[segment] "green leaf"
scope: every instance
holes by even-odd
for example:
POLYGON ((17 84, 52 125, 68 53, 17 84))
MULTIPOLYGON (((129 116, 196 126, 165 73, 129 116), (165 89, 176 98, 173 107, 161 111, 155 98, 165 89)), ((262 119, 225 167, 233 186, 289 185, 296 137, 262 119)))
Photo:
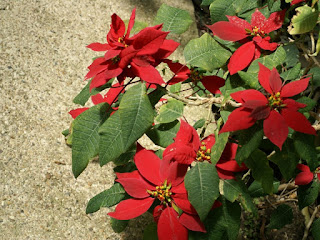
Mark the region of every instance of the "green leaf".
POLYGON ((317 198, 319 193, 320 185, 319 181, 313 181, 307 185, 303 185, 299 186, 298 191, 297 189, 298 199, 299 209, 302 210, 303 208, 308 206, 314 203, 317 198))
POLYGON ((208 6, 209 5, 214 1, 216 0, 202 0, 202 1, 201 5, 204 6, 208 6))
POLYGON ((188 30, 189 27, 192 23, 193 22, 188 11, 162 4, 158 11, 154 21, 154 25, 160 24, 163 23, 163 26, 162 30, 165 31, 169 31, 173 33, 180 34, 181 34, 188 30))
POLYGON ((294 44, 290 44, 283 46, 283 47, 286 53, 285 63, 287 68, 290 67, 294 67, 298 62, 299 64, 299 51, 296 45, 294 44))
POLYGON ((154 113, 153 108, 146 93, 146 89, 145 84, 141 83, 128 89, 121 99, 119 109, 99 128, 100 139, 99 154, 101 166, 115 159, 128 150, 134 142, 140 138, 152 125, 154 118, 154 113))
POLYGON ((66 137, 70 134, 69 128, 64 130, 63 130, 62 134, 66 137))
POLYGON ((288 70, 280 74, 281 78, 285 81, 290 80, 294 80, 298 78, 300 73, 301 67, 301 63, 297 63, 293 68, 291 68, 288 70))
POLYGON ((267 227, 267 228, 272 229, 280 229, 286 225, 292 223, 293 215, 292 209, 289 205, 283 204, 281 204, 272 212, 270 220, 270 224, 267 227))
POLYGON ((276 150, 276 153, 269 159, 273 162, 279 167, 281 173, 286 180, 290 180, 294 175, 299 159, 297 155, 293 150, 294 148, 293 143, 291 139, 288 139, 284 144, 282 150, 283 151, 276 150))
MULTIPOLYGON (((249 187, 248 189, 250 196, 254 198, 263 196, 267 195, 264 191, 262 187, 261 183, 255 180, 249 187)), ((273 184, 273 193, 277 193, 278 192, 278 188, 280 184, 280 182, 278 181, 274 181, 273 184)))
POLYGON ((157 225, 156 223, 152 223, 148 225, 144 230, 143 236, 143 240, 158 240, 157 229, 157 225))
POLYGON ((188 198, 193 207, 195 208, 199 216, 202 221, 204 220, 211 209, 215 200, 219 197, 219 178, 215 166, 207 162, 199 162, 189 171, 188 171, 185 177, 185 186, 188 192, 188 198))
POLYGON ((207 233, 195 232, 190 231, 189 235, 191 235, 191 240, 206 240, 210 239, 215 240, 236 240, 238 236, 240 225, 241 209, 238 203, 231 203, 222 198, 222 207, 217 208, 210 212, 207 218, 204 223, 207 233))
POLYGON ((309 72, 308 73, 308 74, 312 74, 312 78, 311 82, 314 87, 316 87, 320 86, 320 68, 318 67, 313 67, 315 68, 311 68, 309 72))
POLYGON ((317 104, 317 102, 312 99, 309 98, 305 96, 304 96, 300 98, 295 101, 308 105, 305 108, 299 109, 299 112, 308 112, 312 110, 317 104))
POLYGON ((219 134, 218 138, 213 146, 212 145, 211 152, 211 161, 214 166, 219 160, 224 150, 229 138, 230 132, 227 132, 219 134))
POLYGON ((114 172, 120 173, 131 172, 135 170, 137 170, 135 163, 131 161, 129 161, 129 162, 123 165, 118 166, 113 169, 114 172))
POLYGON ((198 120, 193 126, 196 130, 203 127, 205 123, 205 119, 201 118, 203 119, 198 120))
POLYGON ((292 35, 305 33, 311 31, 315 26, 317 22, 319 14, 319 12, 317 9, 310 7, 307 5, 303 5, 303 6, 296 8, 297 14, 292 17, 290 26, 288 28, 288 33, 292 35))
POLYGON ((239 138, 241 147, 238 147, 237 151, 236 158, 235 158, 238 163, 241 163, 250 156, 250 154, 258 148, 262 140, 264 135, 263 130, 259 125, 254 125, 248 129, 240 132, 239 134, 239 138))
POLYGON ((123 165, 127 163, 128 163, 129 160, 132 160, 134 155, 135 155, 136 151, 136 144, 134 144, 127 150, 129 151, 127 151, 119 156, 119 157, 114 160, 114 164, 120 166, 118 165, 123 165))
POLYGON ((252 63, 249 67, 247 71, 249 73, 258 73, 260 68, 259 67, 259 62, 270 69, 271 69, 280 65, 285 61, 286 57, 286 52, 283 47, 278 47, 276 51, 275 52, 271 54, 255 60, 252 63))
POLYGON ((238 73, 240 77, 243 81, 244 83, 244 87, 256 89, 260 88, 260 85, 258 81, 257 75, 256 73, 252 73, 241 71, 238 72, 238 73))
POLYGON ((220 111, 221 118, 222 118, 224 123, 227 121, 228 117, 231 113, 230 111, 220 111))
POLYGON ((146 133, 149 138, 157 145, 165 148, 169 145, 174 142, 173 138, 177 136, 176 135, 180 127, 180 124, 178 120, 169 123, 159 124, 156 125, 148 131, 146 133))
POLYGON ((255 150, 245 162, 246 165, 251 169, 253 178, 258 181, 261 182, 263 188, 265 192, 271 194, 273 191, 273 171, 269 164, 267 157, 265 153, 259 150, 255 150))
POLYGON ((205 33, 199 38, 191 40, 186 46, 184 50, 184 55, 187 63, 204 69, 208 71, 212 71, 215 69, 219 68, 225 64, 232 54, 219 45, 209 34, 205 33))
POLYGON ((112 82, 112 78, 108 83, 98 88, 93 88, 90 93, 90 84, 92 80, 90 80, 87 84, 81 91, 73 100, 73 101, 75 104, 79 104, 83 106, 85 105, 85 104, 91 96, 95 95, 107 88, 111 86, 112 82))
POLYGON ((173 85, 170 87, 170 91, 171 93, 175 93, 175 94, 179 95, 179 92, 181 88, 181 82, 177 83, 173 85))
POLYGON ((90 160, 98 154, 100 136, 99 138, 98 130, 101 124, 105 121, 107 117, 110 113, 110 111, 107 112, 107 108, 110 106, 106 103, 102 103, 92 107, 81 114, 75 119, 73 123, 72 134, 72 171, 75 177, 78 177, 87 166, 90 160))
POLYGON ((166 89, 160 86, 157 86, 157 88, 151 92, 149 93, 148 94, 149 99, 151 104, 153 107, 158 103, 162 96, 166 94, 167 93, 166 89))
POLYGON ((184 108, 184 104, 180 101, 175 99, 168 99, 167 103, 163 105, 160 107, 158 116, 154 119, 158 122, 161 123, 169 123, 173 121, 182 116, 184 108))
POLYGON ((294 135, 294 146, 296 151, 302 159, 306 160, 311 171, 313 171, 318 167, 317 156, 317 152, 314 143, 314 137, 313 135, 309 135, 302 133, 296 132, 294 135))
POLYGON ((213 23, 220 21, 228 21, 226 15, 232 16, 235 15, 241 11, 246 5, 247 0, 215 0, 210 6, 210 14, 212 22, 213 23))
POLYGON ((233 202, 237 199, 241 204, 245 210, 253 213, 257 216, 257 209, 253 202, 251 197, 246 186, 245 185, 242 181, 236 181, 232 179, 230 180, 220 180, 220 184, 219 186, 221 195, 223 195, 228 201, 233 202))
POLYGON ((123 231, 124 231, 127 226, 129 222, 129 220, 119 220, 114 218, 110 218, 111 226, 114 232, 119 233, 123 231))
POLYGON ((87 205, 86 212, 86 214, 93 213, 97 211, 102 207, 111 207, 119 203, 125 196, 125 191, 122 186, 118 183, 114 185, 109 189, 102 192, 90 199, 87 205))
POLYGON ((313 240, 320 240, 320 230, 319 232, 320 226, 320 218, 317 219, 317 220, 313 222, 311 230, 313 238, 315 239, 313 240))

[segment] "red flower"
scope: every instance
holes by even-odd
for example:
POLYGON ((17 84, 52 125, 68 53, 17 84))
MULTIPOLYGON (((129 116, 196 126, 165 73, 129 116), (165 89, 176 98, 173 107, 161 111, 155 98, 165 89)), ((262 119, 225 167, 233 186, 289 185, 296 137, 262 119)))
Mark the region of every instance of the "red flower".
MULTIPOLYGON (((314 177, 314 173, 311 172, 309 167, 306 165, 302 164, 298 164, 297 167, 297 168, 302 171, 296 176, 295 180, 295 184, 298 185, 306 185, 310 183, 313 179, 314 177)), ((318 179, 320 180, 320 167, 316 169, 315 174, 317 174, 318 179)))
POLYGON ((203 76, 203 74, 196 70, 192 69, 190 69, 186 66, 179 63, 175 63, 170 60, 166 60, 163 62, 167 63, 171 71, 175 73, 174 77, 173 77, 167 82, 170 86, 177 83, 182 82, 190 78, 195 83, 199 81, 203 84, 206 89, 213 94, 220 93, 221 93, 219 89, 220 87, 224 86, 225 82, 226 81, 222 78, 217 76, 203 76))
POLYGON ((244 44, 236 50, 230 59, 228 66, 230 74, 232 75, 245 68, 254 60, 260 57, 261 49, 273 51, 278 47, 277 43, 270 43, 270 38, 267 34, 280 28, 284 22, 285 11, 275 12, 270 15, 268 19, 257 9, 252 15, 251 23, 235 16, 227 16, 230 22, 222 21, 215 23, 209 27, 213 34, 224 40, 233 41, 239 41, 244 44), (250 41, 248 37, 253 40, 250 41))
MULTIPOLYGON (((187 123, 185 121, 181 121, 180 128, 175 139, 175 142, 169 145, 165 150, 163 154, 164 157, 169 157, 182 164, 190 165, 194 161, 202 162, 207 161, 211 163, 211 149, 215 142, 215 138, 213 134, 206 137, 201 142, 195 129, 187 123)), ((227 144, 219 160, 216 165, 216 167, 218 174, 221 179, 234 179, 234 173, 243 171, 247 169, 243 162, 240 167, 235 160, 236 153, 238 145, 234 143, 227 143, 227 144)))
POLYGON ((269 140, 281 149, 283 144, 287 137, 288 133, 288 126, 296 131, 315 135, 316 131, 302 113, 297 112, 300 108, 304 108, 306 105, 295 101, 289 98, 300 93, 306 89, 310 78, 306 78, 291 82, 285 85, 282 84, 279 74, 276 69, 270 70, 263 65, 259 63, 260 69, 258 76, 261 85, 267 93, 267 96, 258 91, 253 89, 236 92, 230 95, 233 99, 242 104, 242 106, 232 112, 229 116, 227 121, 219 133, 233 131, 250 128, 257 120, 263 120, 263 127, 265 136, 269 138, 269 140))
POLYGON ((148 210, 156 199, 160 201, 160 207, 156 207, 154 211, 154 216, 158 223, 158 236, 160 240, 175 239, 188 239, 188 230, 205 232, 204 226, 201 222, 195 210, 187 199, 187 192, 184 186, 184 177, 187 170, 187 166, 178 164, 177 162, 171 162, 169 158, 165 158, 161 160, 151 151, 146 150, 138 146, 134 160, 138 170, 128 173, 117 173, 117 182, 121 183, 127 193, 134 198, 126 200, 119 203, 114 212, 107 214, 112 217, 121 220, 128 220, 139 216, 148 210), (177 210, 179 208, 184 212, 179 216, 177 210))
POLYGON ((307 1, 305 0, 292 0, 291 3, 291 5, 293 5, 303 2, 307 1))
POLYGON ((92 64, 88 67, 89 71, 85 78, 93 78, 89 90, 102 86, 112 78, 117 77, 119 82, 121 82, 127 77, 133 78, 137 76, 149 83, 162 84, 164 82, 159 73, 154 67, 158 65, 162 60, 167 57, 177 48, 179 44, 172 40, 164 40, 169 33, 161 31, 162 26, 158 25, 153 27, 149 27, 144 29, 137 34, 130 38, 130 32, 134 24, 135 14, 135 8, 129 21, 127 32, 125 34, 125 25, 121 18, 114 14, 112 16, 111 28, 107 36, 107 44, 95 43, 88 45, 89 48, 95 51, 106 51, 105 55, 94 60, 92 64))

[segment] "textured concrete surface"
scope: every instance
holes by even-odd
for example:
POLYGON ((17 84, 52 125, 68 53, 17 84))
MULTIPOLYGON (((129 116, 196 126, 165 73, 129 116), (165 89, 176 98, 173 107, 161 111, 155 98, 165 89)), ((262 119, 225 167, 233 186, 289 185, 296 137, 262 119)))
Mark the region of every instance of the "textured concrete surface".
MULTIPOLYGON (((90 164, 86 171, 76 180, 71 173, 71 151, 65 144, 61 131, 68 127, 72 119, 66 112, 77 107, 71 101, 84 85, 83 79, 91 60, 96 54, 84 46, 97 41, 103 42, 110 25, 110 16, 115 12, 124 19, 128 19, 133 8, 137 6, 137 20, 151 23, 157 10, 163 2, 189 10, 193 14, 193 6, 191 0, 169 1, 161 0, 74 0, 70 1, 54 0, 0 0, 0 143, 0 239, 141 239, 142 230, 140 226, 148 220, 148 216, 133 220, 125 232, 121 234, 113 233, 107 215, 108 209, 104 209, 92 215, 86 216, 85 209, 87 201, 96 194, 110 187, 114 180, 111 163, 101 168, 95 163, 90 164)), ((183 45, 196 36, 197 32, 194 23, 187 33, 179 37, 183 45)), ((181 50, 172 57, 181 59, 181 50)))

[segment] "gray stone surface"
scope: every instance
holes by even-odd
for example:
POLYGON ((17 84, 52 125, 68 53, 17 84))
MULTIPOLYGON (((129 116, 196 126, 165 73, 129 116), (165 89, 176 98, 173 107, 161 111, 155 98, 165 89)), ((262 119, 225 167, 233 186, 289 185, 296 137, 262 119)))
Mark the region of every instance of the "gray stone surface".
MULTIPOLYGON (((66 112, 77 107, 71 101, 85 84, 83 80, 92 59, 96 54, 84 46, 96 41, 103 42, 110 25, 110 16, 115 12, 124 19, 128 19, 134 6, 137 6, 137 20, 147 21, 150 25, 157 10, 162 2, 189 10, 193 14, 192 0, 169 1, 161 0, 119 0, 115 1, 105 0, 74 0, 70 1, 54 0, 0 0, 0 143, 0 239, 141 239, 141 225, 150 220, 150 216, 133 220, 126 231, 120 235, 112 232, 107 215, 109 209, 103 209, 92 215, 85 215, 86 202, 93 196, 111 186, 114 180, 111 163, 101 168, 95 163, 90 164, 84 173, 75 180, 71 172, 71 151, 65 144, 61 131, 68 127, 72 119, 66 112)), ((196 37, 197 31, 194 23, 187 33, 179 37, 183 46, 192 38, 196 37)), ((181 49, 172 58, 181 58, 181 49)))

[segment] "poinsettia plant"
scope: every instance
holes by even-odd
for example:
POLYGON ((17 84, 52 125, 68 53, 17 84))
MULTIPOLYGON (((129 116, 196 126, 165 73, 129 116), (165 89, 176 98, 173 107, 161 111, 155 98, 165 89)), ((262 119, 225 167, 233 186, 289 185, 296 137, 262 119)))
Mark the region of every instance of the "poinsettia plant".
POLYGON ((104 43, 91 43, 86 47, 100 54, 93 61, 85 77, 87 84, 74 99, 75 103, 83 106, 69 111, 73 119, 70 127, 63 132, 67 143, 72 149, 72 172, 76 178, 84 171, 92 159, 98 159, 100 166, 113 163, 115 175, 114 185, 91 199, 88 203, 86 213, 93 213, 104 207, 110 207, 109 215, 115 232, 123 232, 129 220, 145 214, 153 214, 153 220, 143 231, 143 239, 224 239, 235 240, 241 233, 247 239, 265 238, 264 234, 273 229, 279 229, 293 221, 292 204, 284 203, 289 194, 296 193, 294 198, 306 221, 305 229, 301 236, 304 240, 309 236, 319 239, 320 229, 319 206, 320 176, 320 112, 319 108, 320 88, 320 67, 318 55, 320 51, 319 30, 319 17, 320 5, 317 0, 301 1, 202 0, 202 8, 209 7, 211 23, 201 26, 206 32, 199 37, 190 41, 183 49, 184 59, 175 59, 170 56, 181 44, 171 39, 174 35, 184 33, 193 21, 187 11, 163 4, 155 16, 154 27, 136 21, 136 8, 132 11, 130 19, 126 23, 115 12, 111 17, 111 24, 104 43), (273 194, 275 208, 269 220, 260 222, 261 211, 259 202, 273 194), (243 222, 248 216, 252 216, 260 226, 259 236, 248 238, 243 222), (184 110, 187 105, 197 111, 200 105, 207 109, 206 119, 195 113, 192 121, 184 110), (153 142, 153 148, 144 145, 146 137, 153 142))

